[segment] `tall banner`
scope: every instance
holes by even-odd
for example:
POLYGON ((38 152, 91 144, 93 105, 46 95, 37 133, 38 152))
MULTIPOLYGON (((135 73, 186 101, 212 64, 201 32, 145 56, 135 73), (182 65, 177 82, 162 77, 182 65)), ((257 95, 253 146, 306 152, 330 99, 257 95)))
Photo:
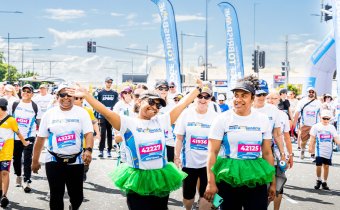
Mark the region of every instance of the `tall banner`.
MULTIPOLYGON (((340 70, 340 1, 338 0, 333 0, 332 2, 333 12, 332 16, 333 16, 334 29, 334 33, 336 57, 336 67, 337 71, 338 71, 340 70)), ((337 73, 337 108, 336 113, 337 121, 337 125, 338 135, 340 132, 340 127, 339 129, 340 121, 340 96, 339 98, 340 90, 340 79, 339 72, 338 72, 337 73)))
POLYGON ((237 14, 235 9, 230 3, 222 2, 218 4, 218 5, 222 11, 225 17, 226 39, 226 59, 227 81, 229 89, 235 86, 238 79, 242 79, 244 77, 244 73, 243 58, 241 40, 238 19, 237 14))
POLYGON ((166 60, 166 77, 168 82, 173 82, 176 84, 177 92, 182 92, 182 87, 180 69, 180 64, 178 46, 178 42, 176 24, 174 12, 171 3, 167 0, 150 0, 157 5, 161 19, 161 32, 166 60))

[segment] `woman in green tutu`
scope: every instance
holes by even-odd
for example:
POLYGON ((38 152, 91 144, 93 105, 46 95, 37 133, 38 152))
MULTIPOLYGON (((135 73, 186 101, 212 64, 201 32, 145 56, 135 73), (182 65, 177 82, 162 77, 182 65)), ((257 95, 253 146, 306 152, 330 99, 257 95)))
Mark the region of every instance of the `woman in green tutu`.
POLYGON ((210 129, 209 137, 207 169, 208 175, 208 183, 204 197, 209 201, 213 201, 215 194, 218 193, 224 200, 221 206, 222 210, 228 209, 233 210, 262 210, 267 209, 268 203, 274 199, 275 194, 274 163, 271 147, 272 141, 272 135, 268 117, 261 113, 251 108, 254 98, 256 89, 258 89, 258 79, 252 76, 248 76, 238 82, 232 90, 233 94, 233 109, 223 113, 215 119, 210 129), (269 188, 266 187, 269 183, 269 188))
POLYGON ((120 132, 123 136, 126 154, 126 163, 119 165, 110 175, 115 185, 127 194, 127 204, 130 210, 148 209, 149 210, 166 210, 170 192, 180 188, 184 179, 187 175, 183 172, 177 169, 175 165, 167 162, 166 157, 165 132, 177 119, 181 113, 200 93, 202 85, 202 80, 197 80, 197 87, 193 90, 185 97, 172 109, 169 112, 162 115, 158 115, 160 108, 166 106, 165 101, 156 92, 150 91, 143 92, 136 103, 139 105, 139 111, 137 117, 131 117, 120 115, 107 109, 107 108, 95 99, 83 88, 69 89, 69 94, 80 97, 84 97, 87 102, 97 111, 100 113, 112 124, 113 128, 120 132))

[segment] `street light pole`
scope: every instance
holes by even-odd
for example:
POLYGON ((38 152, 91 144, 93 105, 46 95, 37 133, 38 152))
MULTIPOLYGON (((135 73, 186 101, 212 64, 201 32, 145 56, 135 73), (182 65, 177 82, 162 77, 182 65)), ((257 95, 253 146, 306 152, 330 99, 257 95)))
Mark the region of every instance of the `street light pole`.
POLYGON ((131 50, 135 50, 142 51, 146 52, 146 71, 145 72, 147 75, 148 71, 148 56, 149 58, 148 51, 148 46, 147 44, 145 51, 144 49, 132 48, 126 48, 124 49, 131 50))
POLYGON ((206 11, 205 10, 206 14, 206 21, 205 25, 206 23, 205 38, 205 72, 206 76, 205 74, 205 79, 208 80, 208 0, 206 0, 206 9, 205 7, 206 11))

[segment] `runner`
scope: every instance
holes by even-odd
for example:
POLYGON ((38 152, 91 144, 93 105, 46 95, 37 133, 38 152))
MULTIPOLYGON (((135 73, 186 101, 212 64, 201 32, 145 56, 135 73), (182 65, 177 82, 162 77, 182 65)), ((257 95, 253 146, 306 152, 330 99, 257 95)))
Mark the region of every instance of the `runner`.
POLYGON ((332 117, 331 111, 327 110, 321 110, 321 122, 318 123, 312 126, 310 133, 311 138, 310 136, 309 153, 315 154, 316 149, 316 173, 317 177, 316 184, 313 188, 319 189, 321 185, 323 190, 330 190, 327 184, 327 180, 329 173, 329 166, 332 165, 333 144, 332 143, 334 140, 339 146, 340 142, 335 127, 329 123, 332 117), (323 170, 323 182, 321 178, 322 168, 323 170))
POLYGON ((211 202, 217 192, 224 200, 221 206, 221 210, 230 209, 242 209, 246 210, 253 209, 260 210, 267 209, 268 201, 272 201, 275 196, 275 187, 276 185, 274 177, 275 170, 273 166, 274 161, 271 149, 272 139, 271 127, 267 116, 251 108, 255 95, 255 89, 258 89, 258 79, 252 76, 248 76, 238 82, 232 90, 234 95, 233 102, 233 109, 225 112, 218 116, 214 121, 210 129, 209 137, 208 156, 207 170, 208 174, 208 183, 204 197, 211 202), (217 157, 221 148, 223 152, 223 157, 217 157), (260 156, 262 151, 263 160, 260 156), (267 184, 271 185, 267 189, 267 184))
POLYGON ((34 149, 32 168, 33 172, 37 173, 41 166, 39 160, 44 144, 45 140, 48 139, 48 149, 45 158, 45 165, 47 178, 50 190, 50 200, 49 204, 51 210, 64 210, 64 201, 65 185, 66 185, 71 204, 69 209, 78 209, 83 201, 83 182, 84 164, 89 165, 92 159, 93 137, 93 127, 89 115, 83 108, 73 105, 74 97, 68 95, 65 88, 68 86, 60 86, 57 91, 59 106, 49 109, 45 114, 42 119, 34 149), (83 137, 85 137, 87 147, 83 153, 83 137))
POLYGON ((54 98, 51 94, 48 93, 48 86, 45 84, 41 84, 39 87, 39 94, 35 95, 32 99, 34 102, 38 104, 41 109, 42 115, 47 111, 47 108, 48 106, 54 98))
POLYGON ((188 175, 183 182, 183 202, 186 209, 191 210, 193 205, 196 192, 196 187, 198 179, 200 180, 199 189, 199 209, 203 210, 212 208, 211 206, 203 197, 206 188, 207 182, 206 160, 208 147, 208 136, 210 127, 212 122, 219 114, 211 110, 208 112, 208 105, 211 99, 212 91, 207 87, 203 87, 201 94, 198 95, 195 101, 195 106, 189 108, 184 111, 177 122, 174 131, 176 135, 175 157, 174 161, 177 167, 182 169, 182 171, 186 172, 188 175))
POLYGON ((25 140, 18 128, 18 124, 14 118, 7 114, 7 110, 8 102, 5 98, 0 98, 0 170, 1 174, 0 179, 1 186, 0 191, 1 198, 0 203, 2 208, 6 208, 9 203, 7 196, 9 185, 10 180, 9 175, 11 162, 13 155, 14 145, 14 141, 13 137, 15 132, 21 142, 24 146, 28 146, 30 142, 25 140))
POLYGON ((127 163, 119 165, 117 169, 110 175, 116 186, 127 193, 127 204, 130 210, 148 209, 149 210, 166 210, 170 192, 178 189, 181 185, 182 181, 187 175, 183 172, 179 171, 173 163, 168 163, 166 159, 165 132, 177 119, 183 110, 199 95, 202 85, 202 81, 197 80, 198 87, 193 90, 166 114, 158 115, 162 106, 166 106, 165 100, 155 92, 151 91, 144 92, 140 97, 138 101, 139 107, 138 117, 133 118, 125 116, 121 116, 107 109, 90 95, 85 89, 81 88, 77 90, 70 90, 70 93, 80 97, 84 96, 94 109, 101 113, 111 123, 113 127, 124 135, 124 143, 130 152, 126 153, 127 157, 127 163))
POLYGON ((221 94, 219 94, 217 100, 218 98, 218 104, 221 110, 221 112, 225 112, 225 111, 229 110, 229 106, 225 103, 226 97, 225 99, 225 95, 221 94))

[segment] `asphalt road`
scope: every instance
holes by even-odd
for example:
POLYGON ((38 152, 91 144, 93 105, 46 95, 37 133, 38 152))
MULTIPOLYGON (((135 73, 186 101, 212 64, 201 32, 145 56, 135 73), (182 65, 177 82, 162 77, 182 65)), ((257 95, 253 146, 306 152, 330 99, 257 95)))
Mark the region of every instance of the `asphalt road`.
MULTIPOLYGON (((299 157, 295 157, 300 153, 294 148, 295 158, 295 163, 293 168, 286 172, 288 179, 284 191, 284 198, 282 202, 282 209, 317 210, 321 209, 325 210, 340 209, 340 153, 334 153, 333 160, 333 165, 330 169, 328 184, 331 190, 327 191, 314 189, 315 179, 315 166, 310 158, 306 158, 301 161, 299 157)), ((87 180, 84 185, 84 189, 85 199, 80 209, 99 210, 114 210, 127 209, 126 201, 124 195, 117 189, 113 185, 107 174, 112 171, 116 165, 116 160, 105 158, 101 159, 97 158, 98 150, 94 150, 93 158, 87 180)), ((25 193, 22 188, 15 187, 15 177, 12 167, 11 176, 11 181, 8 196, 10 203, 7 209, 28 209, 32 210, 49 209, 48 184, 46 178, 44 166, 37 175, 33 175, 32 193, 25 193)), ((181 200, 181 190, 172 193, 169 200, 169 210, 183 209, 181 200)), ((67 193, 65 193, 64 201, 66 210, 69 203, 67 193)), ((274 209, 271 203, 268 209, 274 209)), ((310 155, 307 153, 307 157, 310 155)))

